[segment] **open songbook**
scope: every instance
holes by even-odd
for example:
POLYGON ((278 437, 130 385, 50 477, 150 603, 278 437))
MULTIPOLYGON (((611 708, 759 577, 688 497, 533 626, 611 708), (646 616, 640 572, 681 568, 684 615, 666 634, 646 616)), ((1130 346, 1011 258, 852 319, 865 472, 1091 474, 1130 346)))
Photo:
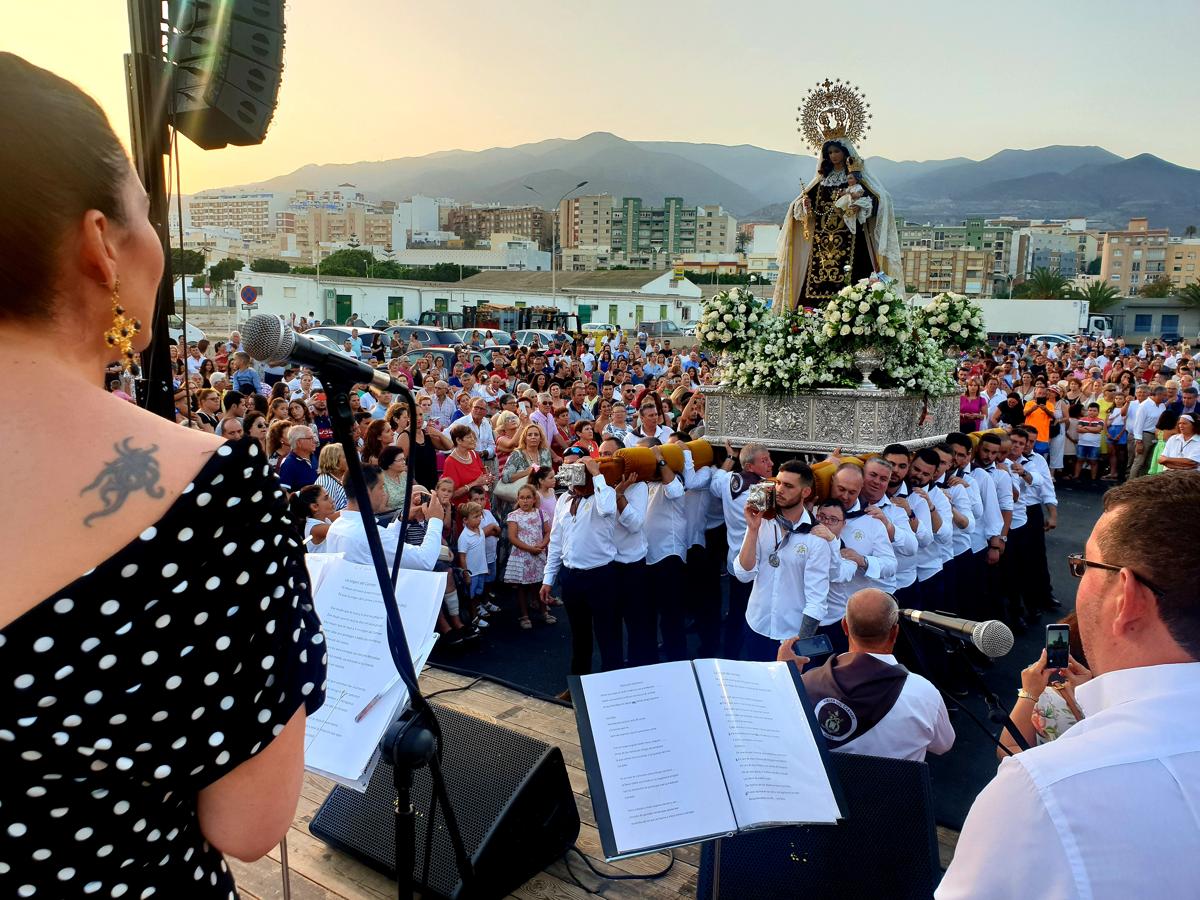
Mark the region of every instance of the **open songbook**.
POLYGON ((569 678, 590 791, 605 857, 610 861, 754 829, 794 824, 835 823, 844 815, 839 790, 798 673, 790 664, 707 659, 660 664, 569 678))
MULTIPOLYGON (((388 645, 385 609, 373 567, 348 562, 338 554, 309 554, 306 558, 310 574, 315 607, 321 619, 329 654, 325 705, 305 721, 305 768, 364 793, 379 756, 379 743, 389 724, 395 720, 409 700, 407 687, 400 681, 388 645)), ((420 674, 436 641, 436 623, 446 585, 446 574, 400 569, 396 592, 396 600, 416 673, 420 674)))

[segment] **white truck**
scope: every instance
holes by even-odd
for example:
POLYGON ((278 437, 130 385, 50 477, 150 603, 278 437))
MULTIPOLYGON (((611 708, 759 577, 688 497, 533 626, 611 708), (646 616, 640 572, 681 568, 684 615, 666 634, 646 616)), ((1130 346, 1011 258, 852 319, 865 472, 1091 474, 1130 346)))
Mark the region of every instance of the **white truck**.
MULTIPOLYGON (((987 332, 992 339, 1009 339, 1037 334, 1061 334, 1069 336, 1084 334, 1096 337, 1112 337, 1112 317, 1089 314, 1089 301, 1069 299, 997 299, 983 298, 978 301, 984 315, 987 332)), ((921 306, 928 302, 927 298, 916 297, 913 302, 921 306)))

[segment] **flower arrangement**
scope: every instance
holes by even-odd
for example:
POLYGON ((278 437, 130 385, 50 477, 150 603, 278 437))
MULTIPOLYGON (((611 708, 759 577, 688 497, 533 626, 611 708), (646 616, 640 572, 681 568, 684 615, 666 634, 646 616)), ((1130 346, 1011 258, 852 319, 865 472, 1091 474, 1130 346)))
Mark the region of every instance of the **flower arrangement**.
POLYGON ((976 302, 960 294, 949 292, 944 292, 934 297, 929 304, 916 310, 914 314, 914 326, 917 332, 926 334, 934 340, 945 353, 954 349, 961 351, 970 351, 987 346, 987 334, 982 311, 976 302))
POLYGON ((958 295, 948 295, 931 315, 940 319, 936 326, 928 326, 924 311, 913 312, 888 279, 873 277, 845 287, 824 307, 770 315, 759 301, 742 288, 721 292, 705 303, 698 334, 706 347, 722 352, 722 379, 736 391, 772 394, 791 394, 819 387, 855 386, 861 381, 854 362, 855 354, 872 348, 886 360, 871 378, 881 387, 934 395, 957 392, 952 363, 944 352, 951 342, 963 346, 982 330, 982 316, 976 304, 958 295))
POLYGON ((744 287, 739 286, 732 289, 722 290, 703 302, 696 332, 703 349, 724 353, 737 353, 755 342, 769 315, 768 306, 744 287))
POLYGON ((901 296, 886 282, 881 279, 871 278, 843 288, 825 305, 818 340, 832 351, 850 352, 872 347, 885 353, 903 343, 910 331, 908 308, 901 296))

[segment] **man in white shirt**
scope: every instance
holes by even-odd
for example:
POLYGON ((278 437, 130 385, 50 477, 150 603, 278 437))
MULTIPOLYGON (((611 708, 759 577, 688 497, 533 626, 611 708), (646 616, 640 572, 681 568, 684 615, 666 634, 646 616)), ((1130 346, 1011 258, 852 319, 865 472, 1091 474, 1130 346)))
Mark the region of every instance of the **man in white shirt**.
MULTIPOLYGON (((867 588, 851 594, 841 623, 848 640, 849 652, 833 656, 823 665, 805 672, 802 679, 815 711, 815 717, 830 750, 923 762, 927 753, 942 754, 952 747, 956 736, 939 690, 925 678, 899 665, 893 652, 899 632, 899 608, 893 596, 881 590, 867 588)), ((795 656, 789 640, 781 643, 778 659, 803 665, 808 659, 795 656)))
MULTIPOLYGON (((347 561, 367 565, 373 564, 362 515, 352 492, 347 494, 347 503, 340 515, 329 527, 325 543, 326 553, 344 553, 347 561)), ((421 545, 405 545, 401 560, 401 568, 432 572, 439 558, 443 523, 443 509, 435 494, 429 497, 427 506, 414 504, 409 508, 408 521, 426 520, 428 525, 421 545)), ((385 488, 380 469, 375 466, 365 466, 363 472, 373 509, 382 509, 386 505, 385 488)), ((400 523, 398 519, 379 533, 389 568, 399 547, 400 523)))
POLYGON ((1056 740, 1004 759, 995 777, 975 800, 964 826, 951 864, 935 895, 940 900, 1003 900, 1038 897, 1120 900, 1136 897, 1196 897, 1195 860, 1200 841, 1200 683, 1200 604, 1195 587, 1200 581, 1200 544, 1174 540, 1179 523, 1189 521, 1200 502, 1200 473, 1168 472, 1110 489, 1104 499, 1105 510, 1088 539, 1083 556, 1071 561, 1078 576, 1077 605, 1080 638, 1094 677, 1076 688, 1075 698, 1085 717, 1056 740))
POLYGON ((625 439, 626 448, 638 446, 639 442, 648 437, 655 438, 661 443, 667 443, 672 433, 671 429, 661 422, 658 408, 650 397, 645 397, 639 410, 638 425, 630 430, 625 439))
POLYGON ((1003 589, 1000 566, 1007 551, 1007 544, 1014 513, 1014 502, 1012 480, 1008 471, 1001 463, 1002 442, 997 434, 984 434, 980 439, 976 452, 976 471, 979 475, 982 495, 987 493, 987 483, 982 479, 988 479, 991 483, 996 515, 991 517, 989 509, 990 500, 985 497, 985 516, 988 520, 988 545, 984 555, 985 571, 983 576, 985 589, 983 593, 989 618, 1000 618, 1004 613, 1005 594, 1003 589))
POLYGON ((434 391, 430 412, 431 420, 436 423, 439 428, 444 431, 449 428, 457 409, 457 405, 454 400, 449 394, 449 384, 443 380, 439 380, 433 385, 434 391))
POLYGON ((864 481, 862 469, 853 463, 845 463, 831 476, 830 497, 842 504, 846 522, 839 535, 839 542, 830 549, 841 557, 833 561, 839 575, 831 578, 826 611, 818 630, 829 636, 835 650, 843 653, 847 648, 845 633, 840 625, 849 597, 857 591, 868 588, 876 588, 887 591, 894 588, 897 563, 886 524, 859 507, 859 499, 864 481))
POLYGON ((1134 452, 1131 456, 1132 460, 1128 477, 1132 479, 1148 474, 1152 455, 1157 441, 1156 427, 1158 420, 1165 408, 1166 390, 1163 385, 1155 385, 1150 388, 1149 397, 1140 404, 1137 413, 1137 422, 1128 424, 1127 429, 1134 441, 1134 452))
POLYGON ((471 402, 470 415, 464 419, 459 420, 465 423, 477 437, 475 450, 483 461, 486 468, 495 475, 496 467, 496 445, 493 431, 490 422, 487 417, 488 411, 487 401, 481 398, 476 398, 471 402))
MULTIPOLYGON (((890 466, 886 496, 892 505, 902 512, 916 541, 916 549, 910 554, 897 553, 896 589, 892 592, 903 606, 912 606, 916 598, 917 567, 921 553, 927 549, 934 539, 928 507, 921 499, 910 497, 906 480, 910 465, 910 454, 903 445, 895 444, 885 448, 880 460, 890 466)), ((867 482, 871 481, 873 477, 868 469, 867 482)))
POLYGON ((746 527, 740 550, 733 563, 733 574, 738 581, 752 586, 746 611, 740 658, 746 660, 770 661, 776 659, 779 642, 793 635, 808 637, 814 633, 826 614, 833 545, 821 533, 814 533, 804 502, 811 493, 813 482, 811 468, 797 461, 787 461, 780 466, 774 489, 777 514, 773 519, 764 520, 762 511, 753 504, 742 502, 746 527))
POLYGON ((570 625, 572 645, 571 674, 588 674, 592 671, 593 633, 599 648, 602 668, 607 672, 624 666, 620 599, 612 566, 616 553, 614 531, 617 512, 617 495, 599 472, 599 461, 585 455, 581 460, 593 487, 593 494, 585 497, 581 487, 573 487, 558 498, 540 594, 542 604, 549 604, 552 585, 561 574, 562 598, 570 625))
POLYGON ((941 460, 931 448, 924 448, 913 455, 908 472, 909 504, 923 503, 927 508, 934 540, 918 551, 916 595, 911 608, 935 610, 943 608, 943 565, 952 555, 952 534, 953 526, 951 505, 944 493, 933 485, 941 460))
MULTIPOLYGON (((685 577, 685 563, 692 540, 693 527, 688 518, 686 491, 683 476, 676 474, 666 462, 659 446, 653 445, 660 479, 647 483, 648 496, 644 529, 646 544, 645 569, 645 586, 639 586, 638 597, 627 597, 627 602, 642 603, 644 598, 653 609, 651 628, 657 627, 661 631, 663 648, 667 661, 680 661, 688 658, 684 619, 691 600, 689 586, 685 577)), ((693 491, 692 496, 706 503, 709 494, 693 491)), ((703 544, 703 518, 701 514, 699 540, 703 544)), ((655 650, 653 662, 657 662, 657 649, 655 641, 651 646, 655 650)))

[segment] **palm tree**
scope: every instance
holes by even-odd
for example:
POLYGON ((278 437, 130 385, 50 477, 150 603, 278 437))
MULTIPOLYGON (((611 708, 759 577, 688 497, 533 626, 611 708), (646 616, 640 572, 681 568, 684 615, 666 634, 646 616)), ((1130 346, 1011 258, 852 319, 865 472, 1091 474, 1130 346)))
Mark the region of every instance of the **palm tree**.
POLYGON ((1037 268, 1018 288, 1021 296, 1036 299, 1062 299, 1067 297, 1072 289, 1068 280, 1058 272, 1045 268, 1037 268))
POLYGON ((1083 289, 1073 289, 1073 298, 1088 301, 1090 311, 1100 313, 1116 304, 1121 298, 1120 292, 1110 284, 1102 281, 1093 281, 1083 289))
POLYGON ((1179 290, 1178 295, 1179 300, 1184 304, 1190 307, 1200 307, 1200 283, 1193 282, 1184 286, 1179 290))
POLYGON ((1184 237, 1188 239, 1194 238, 1197 233, 1197 226, 1193 225, 1190 225, 1185 228, 1184 233, 1184 237))

